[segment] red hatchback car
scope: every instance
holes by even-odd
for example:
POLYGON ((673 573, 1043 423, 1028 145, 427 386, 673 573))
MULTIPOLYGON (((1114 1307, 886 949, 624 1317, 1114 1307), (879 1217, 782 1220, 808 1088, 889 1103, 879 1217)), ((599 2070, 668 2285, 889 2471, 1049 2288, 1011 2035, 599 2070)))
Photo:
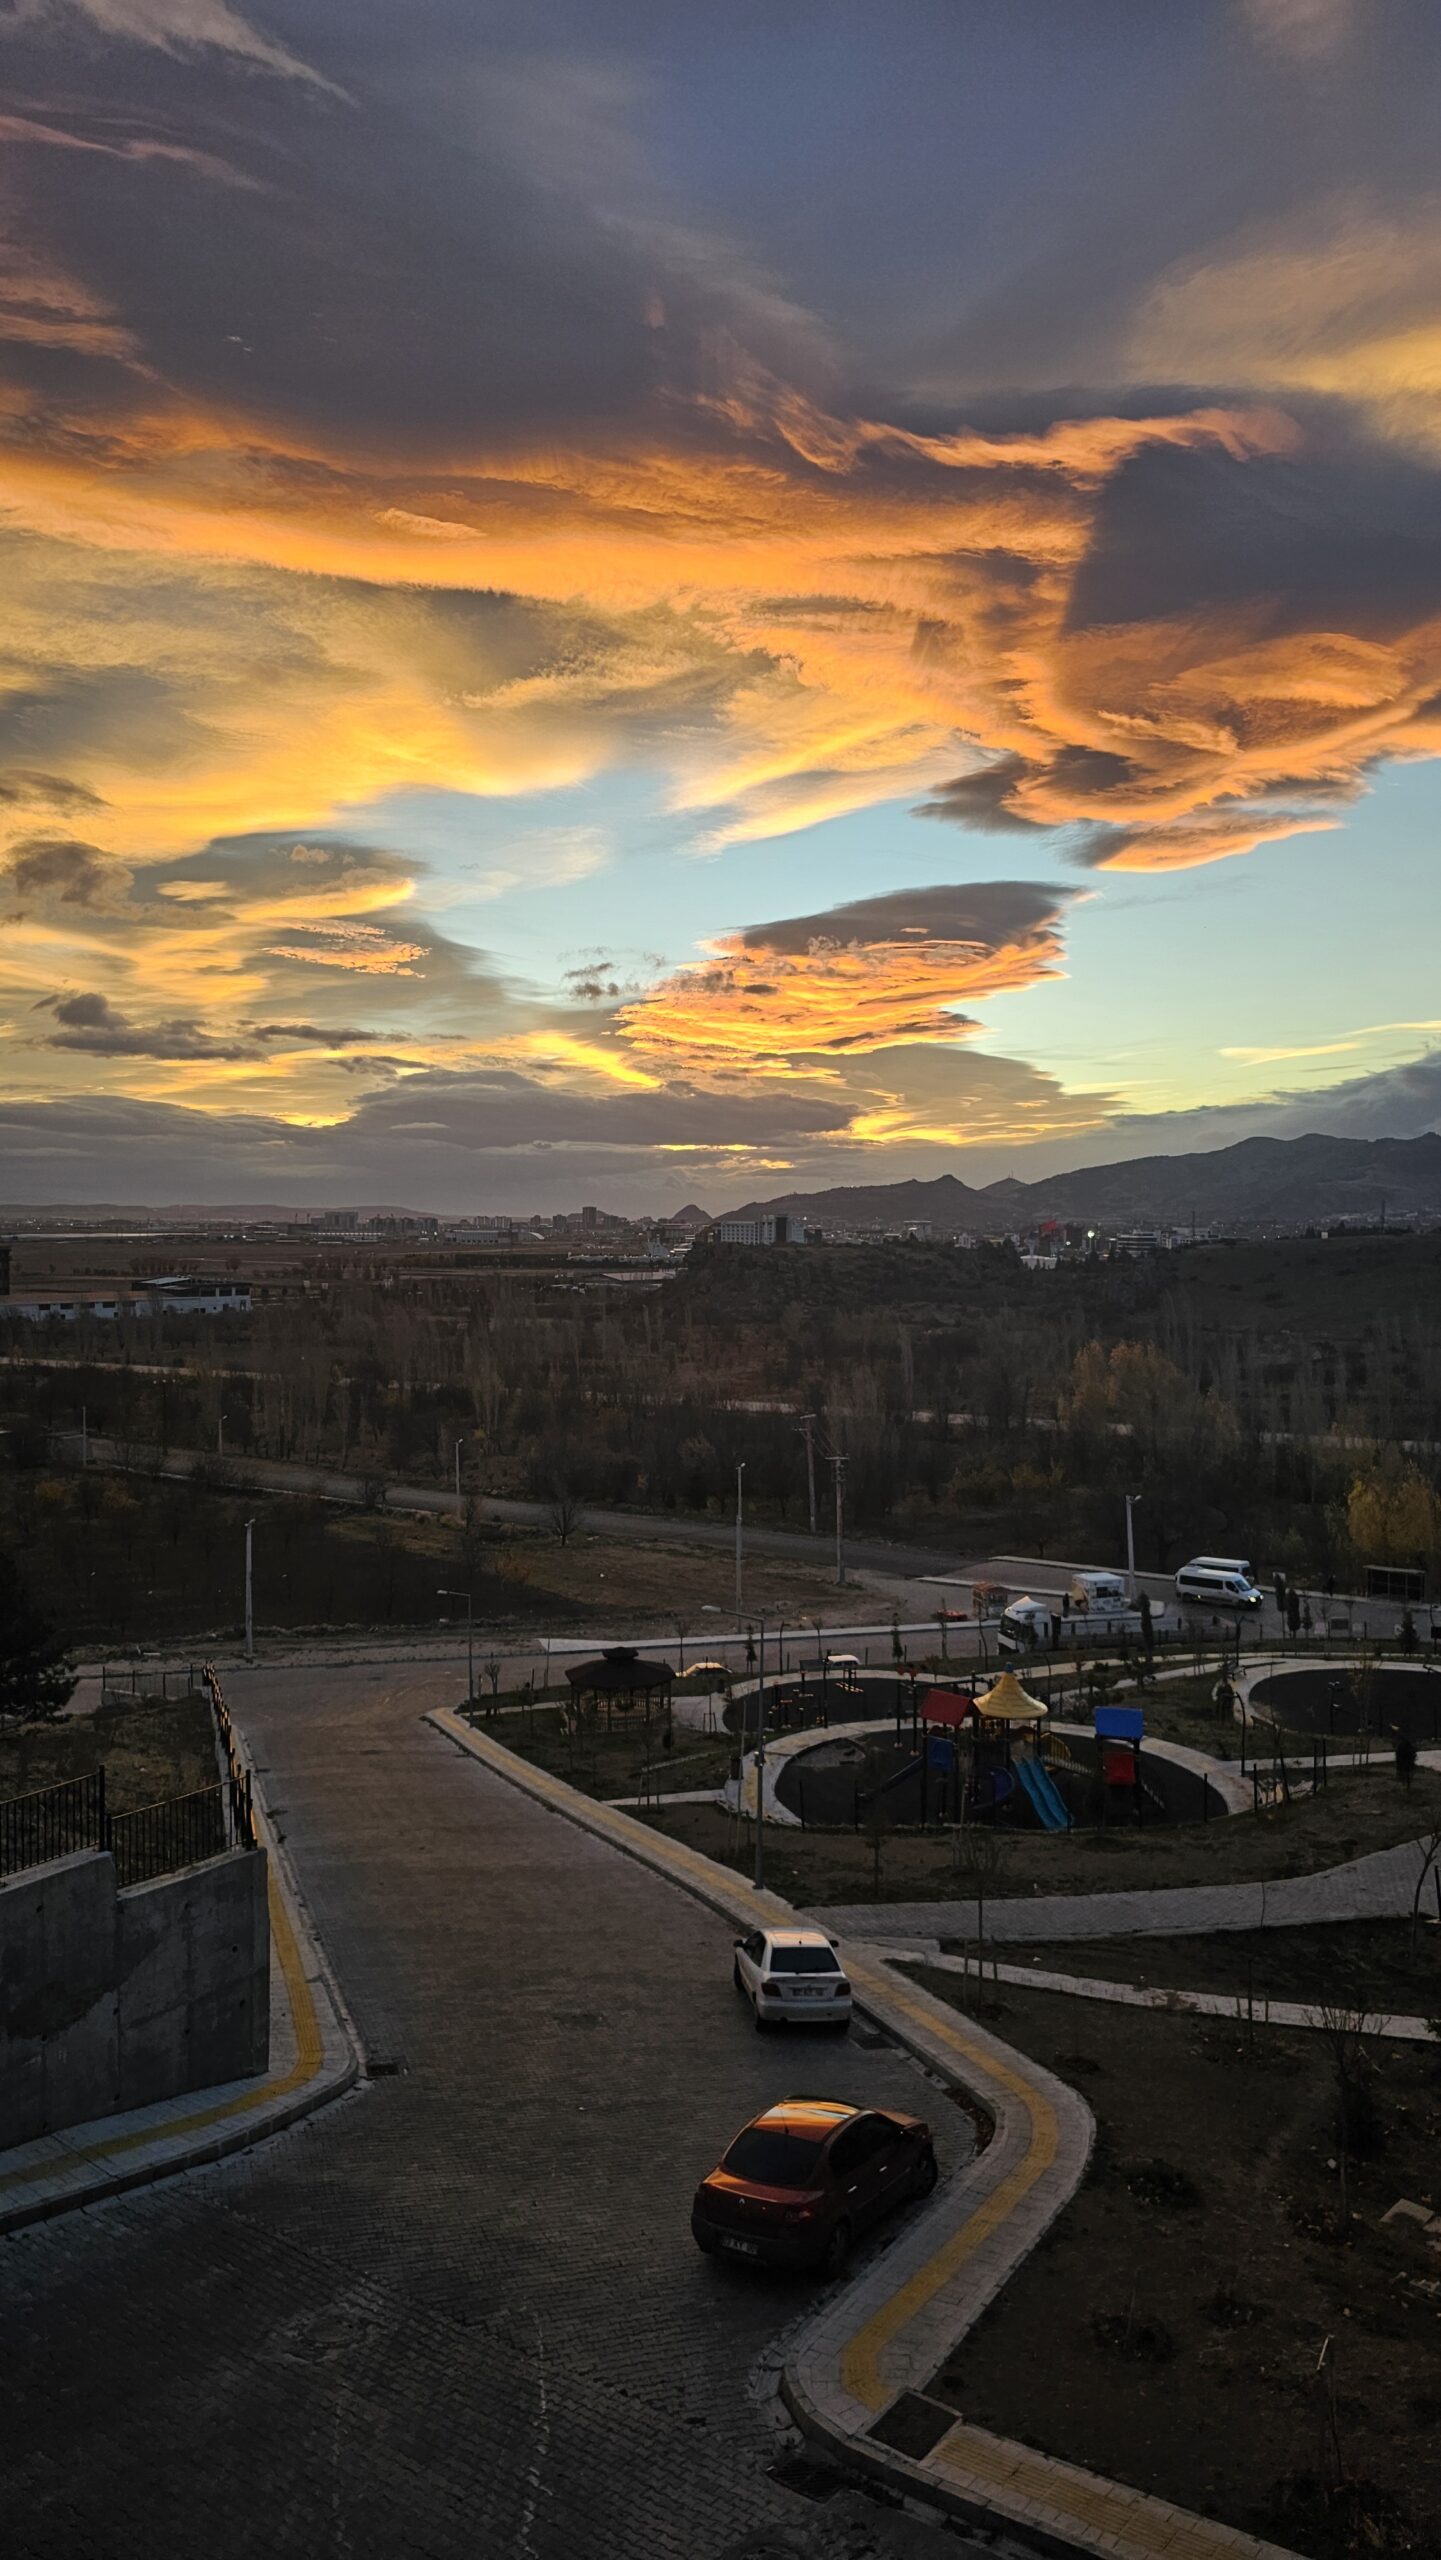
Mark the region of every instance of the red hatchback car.
POLYGON ((717 2167, 700 2183, 693 2201, 691 2227, 699 2248, 707 2254, 719 2251, 773 2266, 819 2268, 828 2274, 839 2274, 857 2237, 900 2203, 931 2194, 939 2172, 929 2126, 916 2116, 812 2099, 788 2099, 767 2110, 739 2133, 717 2167))

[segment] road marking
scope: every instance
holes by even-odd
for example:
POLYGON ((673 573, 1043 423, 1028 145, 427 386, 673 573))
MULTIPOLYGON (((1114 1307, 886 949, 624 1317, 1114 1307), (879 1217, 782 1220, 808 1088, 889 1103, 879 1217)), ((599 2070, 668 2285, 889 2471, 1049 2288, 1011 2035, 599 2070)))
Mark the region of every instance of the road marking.
POLYGON ((941 2025, 908 1996, 895 1976, 851 1964, 851 1979, 861 1979, 929 2036, 949 2046, 971 2073, 993 2082, 1021 2104, 1027 2117, 1027 2142, 1021 2158, 961 2226, 850 2338, 841 2355, 841 2375, 845 2389, 866 2408, 880 2411, 895 2394, 881 2374, 880 2360, 885 2350, 1004 2223, 1055 2161, 1060 2131, 1054 2111, 1043 2093, 955 2028, 941 2025))
POLYGON ((287 2071, 212 2107, 199 2109, 84 2147, 68 2148, 64 2154, 0 2175, 0 2194, 54 2177, 68 2167, 88 2164, 180 2139, 293 2094, 315 2076, 324 2058, 324 2038, 287 1908, 271 1867, 266 1877, 270 1925, 285 1984, 296 2040, 296 2058, 287 2071))

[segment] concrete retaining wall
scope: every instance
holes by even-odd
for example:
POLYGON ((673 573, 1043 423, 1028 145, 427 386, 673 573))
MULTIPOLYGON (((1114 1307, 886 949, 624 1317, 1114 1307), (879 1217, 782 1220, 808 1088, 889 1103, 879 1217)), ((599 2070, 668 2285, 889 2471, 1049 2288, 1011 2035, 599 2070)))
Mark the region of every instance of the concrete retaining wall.
POLYGON ((238 1850, 124 1892, 116 1890, 113 1860, 104 1852, 84 1852, 0 1883, 0 2149, 199 2088, 264 2072, 269 2049, 269 1931, 265 1851, 238 1850))

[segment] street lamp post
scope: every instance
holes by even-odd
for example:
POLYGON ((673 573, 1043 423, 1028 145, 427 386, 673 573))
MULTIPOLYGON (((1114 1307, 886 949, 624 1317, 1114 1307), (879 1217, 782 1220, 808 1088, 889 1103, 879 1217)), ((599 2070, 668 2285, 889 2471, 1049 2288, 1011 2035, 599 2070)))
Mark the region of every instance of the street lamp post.
POLYGON ((253 1518, 245 1522, 244 1609, 245 1631, 245 1654, 247 1662, 254 1661, 253 1573, 253 1536, 254 1522, 253 1518))
POLYGON ((812 1536, 817 1535, 818 1527, 814 1432, 817 1417, 811 1412, 801 1416, 799 1426, 806 1449, 809 1529, 812 1536))
POLYGON ((746 1462, 740 1460, 736 1467, 735 1548, 735 1606, 737 1622, 741 1621, 743 1613, 744 1546, 743 1483, 746 1462))
POLYGON ((454 1443, 453 1459, 454 1463, 454 1479, 456 1496, 459 1501, 462 1492, 461 1477, 461 1454, 464 1444, 463 1438, 457 1438, 454 1443))
POLYGON ((847 1461, 843 1455, 836 1453, 830 1460, 834 1476, 834 1495, 836 1582, 838 1587, 844 1587, 846 1579, 844 1548, 844 1473, 847 1461))
POLYGON ((1134 1601, 1136 1594, 1136 1580, 1133 1511, 1142 1498, 1139 1494, 1126 1493, 1125 1497, 1128 1596, 1134 1601))
POLYGON ((475 1701, 474 1674, 474 1640, 473 1599, 471 1594, 439 1587, 436 1596, 464 1600, 467 1614, 467 1703, 472 1706, 475 1701))
POLYGON ((83 1467, 89 1465, 89 1444, 87 1407, 82 1403, 81 1416, 81 1440, 82 1444, 81 1461, 83 1467))
POLYGON ((757 1698, 757 1737, 755 1759, 755 1811, 754 1882, 757 1892, 764 1889, 764 1807, 766 1703, 765 1690, 765 1629, 763 1619, 759 1626, 759 1660, 757 1698))

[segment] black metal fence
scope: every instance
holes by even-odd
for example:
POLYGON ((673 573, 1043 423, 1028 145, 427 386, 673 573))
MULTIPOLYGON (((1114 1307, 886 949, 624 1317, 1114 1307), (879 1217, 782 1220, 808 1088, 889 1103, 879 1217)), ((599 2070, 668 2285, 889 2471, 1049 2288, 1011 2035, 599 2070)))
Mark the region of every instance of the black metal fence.
POLYGON ((0 1875, 12 1874, 80 1851, 104 1847, 107 1836, 104 1769, 97 1770, 0 1804, 0 1875))
POLYGON ((257 1845, 251 1780, 213 1667, 206 1665, 204 1673, 226 1772, 215 1785, 133 1809, 113 1813, 107 1806, 105 1767, 0 1804, 0 1876, 11 1875, 82 1850, 108 1850, 114 1856, 118 1886, 139 1884, 235 1848, 257 1845))
POLYGON ((107 1841, 115 1862, 117 1884, 122 1888, 147 1881, 217 1855, 228 1849, 225 1790, 218 1785, 109 1817, 107 1841))

